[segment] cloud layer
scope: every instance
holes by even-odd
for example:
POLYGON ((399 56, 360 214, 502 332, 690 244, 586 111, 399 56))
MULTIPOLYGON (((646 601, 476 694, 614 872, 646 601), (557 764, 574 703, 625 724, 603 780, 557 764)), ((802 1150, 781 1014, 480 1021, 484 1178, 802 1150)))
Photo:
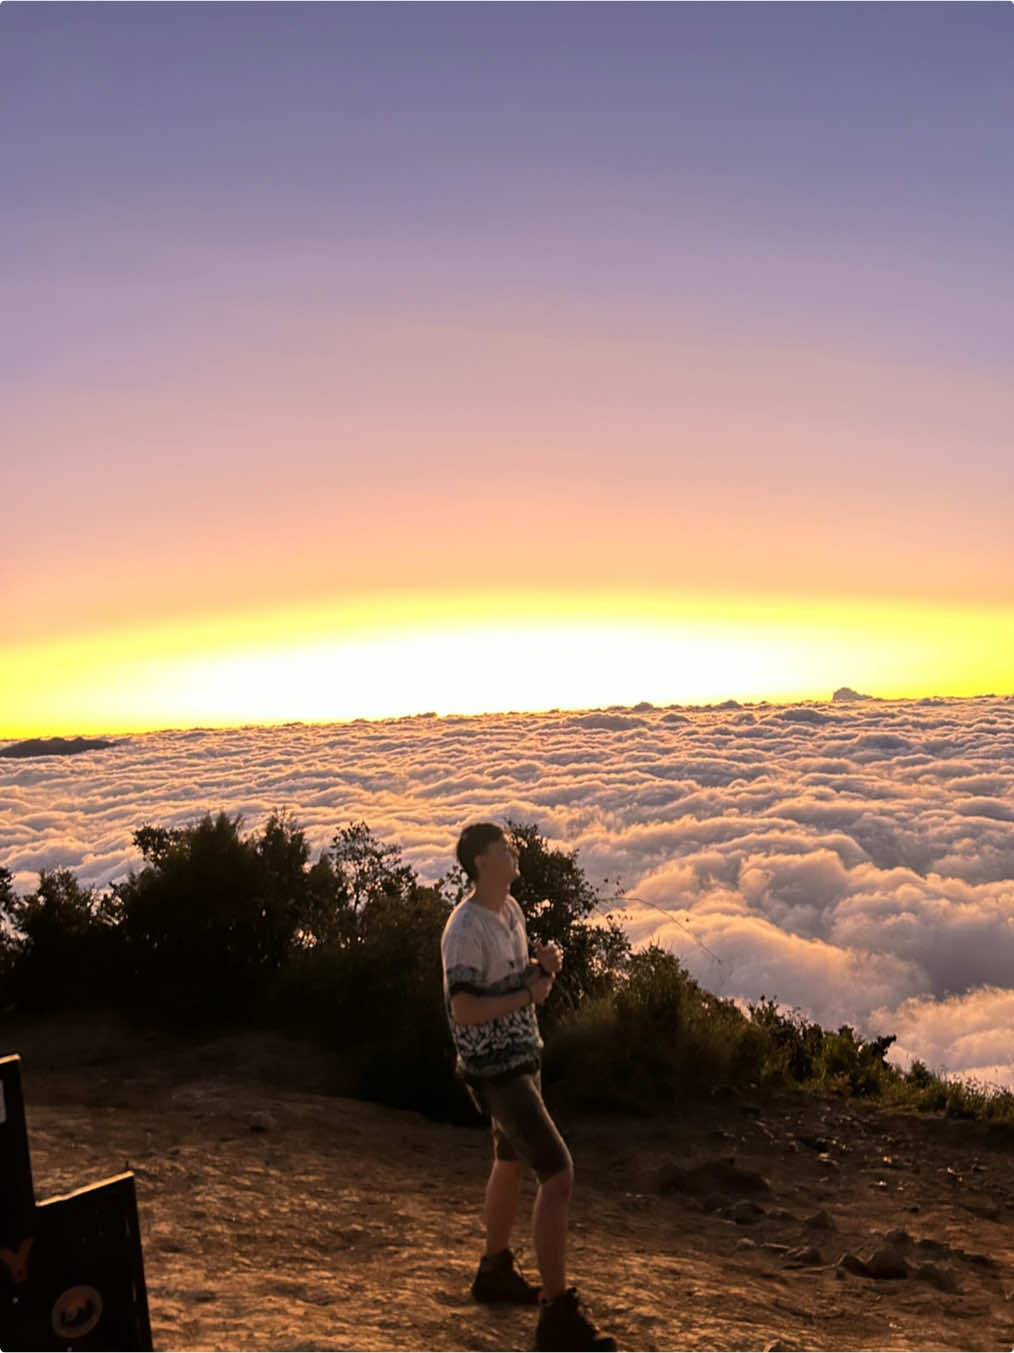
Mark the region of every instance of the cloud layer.
POLYGON ((158 732, 124 739, 107 751, 0 764, 0 856, 22 893, 35 886, 40 868, 72 867, 82 883, 102 886, 141 864, 130 835, 142 824, 180 825, 208 810, 243 814, 246 831, 258 828, 275 808, 289 807, 317 854, 347 821, 364 819, 428 880, 449 869, 459 828, 480 816, 535 821, 552 843, 574 849, 590 880, 625 894, 624 920, 635 942, 664 941, 705 985, 729 997, 774 997, 829 1026, 849 1021, 869 1033, 896 1032, 895 1057, 1014 1084, 1014 697, 826 704, 614 709, 585 712, 407 719, 368 723, 158 732))

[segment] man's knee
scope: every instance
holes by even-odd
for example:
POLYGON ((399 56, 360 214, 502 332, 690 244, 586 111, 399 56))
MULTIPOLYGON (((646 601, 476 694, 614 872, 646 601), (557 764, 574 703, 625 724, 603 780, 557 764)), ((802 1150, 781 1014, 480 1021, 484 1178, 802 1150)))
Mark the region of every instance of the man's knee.
POLYGON ((540 1181, 540 1188, 547 1196, 559 1201, 568 1200, 573 1190, 574 1176, 573 1162, 570 1162, 564 1167, 540 1181))
POLYGON ((522 1163, 521 1159, 496 1156, 493 1161, 491 1173, 495 1173, 505 1178, 514 1177, 520 1180, 522 1169, 522 1163))

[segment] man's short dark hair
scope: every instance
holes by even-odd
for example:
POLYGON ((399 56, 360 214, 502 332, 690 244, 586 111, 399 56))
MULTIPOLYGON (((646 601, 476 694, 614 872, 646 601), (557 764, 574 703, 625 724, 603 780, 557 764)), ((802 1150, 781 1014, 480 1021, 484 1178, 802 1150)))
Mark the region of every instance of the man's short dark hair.
POLYGON ((497 824, 490 822, 482 822, 468 825, 462 832, 457 845, 456 854, 460 864, 471 882, 478 881, 478 873, 475 863, 475 857, 484 852, 494 841, 506 837, 503 829, 497 824))

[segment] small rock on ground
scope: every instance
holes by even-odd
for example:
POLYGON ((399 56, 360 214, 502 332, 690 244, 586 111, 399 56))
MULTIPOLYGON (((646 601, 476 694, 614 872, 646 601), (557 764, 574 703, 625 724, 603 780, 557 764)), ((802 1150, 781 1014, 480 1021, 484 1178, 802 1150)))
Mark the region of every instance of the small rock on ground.
POLYGON ((742 1225, 755 1223, 764 1213, 764 1209, 750 1199, 740 1199, 728 1211, 729 1218, 737 1224, 742 1225))
POLYGON ((884 1246, 876 1250, 866 1264, 868 1275, 879 1280, 900 1279, 907 1278, 909 1273, 909 1266, 903 1255, 895 1248, 891 1246, 884 1246))

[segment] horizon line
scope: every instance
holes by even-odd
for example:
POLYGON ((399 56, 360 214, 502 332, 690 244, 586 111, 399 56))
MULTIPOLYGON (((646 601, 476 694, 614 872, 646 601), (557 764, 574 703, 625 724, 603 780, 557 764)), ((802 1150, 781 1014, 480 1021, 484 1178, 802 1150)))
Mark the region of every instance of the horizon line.
POLYGON ((147 736, 171 732, 217 731, 303 727, 310 728, 398 722, 423 719, 468 720, 513 716, 526 717, 555 714, 604 713, 635 713, 653 711, 711 711, 735 708, 781 708, 822 704, 844 706, 868 702, 884 704, 1014 699, 1014 692, 984 692, 968 695, 935 694, 915 696, 880 696, 846 687, 838 687, 851 692, 849 696, 836 701, 833 695, 780 700, 741 700, 731 697, 716 702, 659 704, 646 700, 631 704, 556 706, 535 709, 495 709, 467 712, 450 710, 443 713, 433 710, 370 717, 362 715, 343 719, 250 721, 239 723, 209 723, 115 730, 84 734, 55 734, 35 733, 15 735, 0 732, 0 742, 12 744, 37 740, 42 741, 147 736))

